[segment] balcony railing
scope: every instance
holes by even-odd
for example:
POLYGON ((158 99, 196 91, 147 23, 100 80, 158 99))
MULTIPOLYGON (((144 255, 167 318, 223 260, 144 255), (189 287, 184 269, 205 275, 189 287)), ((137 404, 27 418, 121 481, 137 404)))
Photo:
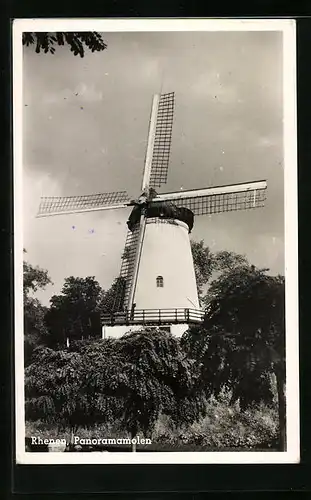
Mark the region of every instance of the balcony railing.
POLYGON ((101 313, 101 321, 103 325, 114 325, 147 324, 153 325, 156 324, 169 324, 188 323, 186 324, 195 323, 201 323, 204 318, 204 311, 186 308, 173 308, 169 309, 136 309, 133 311, 125 311, 110 313, 101 313))

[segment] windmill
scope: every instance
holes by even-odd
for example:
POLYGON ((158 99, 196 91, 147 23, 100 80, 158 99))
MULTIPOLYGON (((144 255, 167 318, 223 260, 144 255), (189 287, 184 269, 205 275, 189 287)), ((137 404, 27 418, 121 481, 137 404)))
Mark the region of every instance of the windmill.
POLYGON ((103 336, 118 337, 127 331, 145 326, 158 326, 180 336, 193 323, 200 323, 203 319, 203 313, 200 308, 189 236, 194 222, 194 217, 232 211, 263 207, 267 185, 265 180, 165 193, 159 193, 155 190, 167 182, 174 109, 174 92, 153 96, 146 153, 140 196, 132 201, 125 191, 78 196, 42 198, 37 217, 44 217, 65 214, 118 209, 133 207, 127 223, 128 231, 122 259, 120 276, 116 279, 114 304, 110 311, 102 314, 103 336))

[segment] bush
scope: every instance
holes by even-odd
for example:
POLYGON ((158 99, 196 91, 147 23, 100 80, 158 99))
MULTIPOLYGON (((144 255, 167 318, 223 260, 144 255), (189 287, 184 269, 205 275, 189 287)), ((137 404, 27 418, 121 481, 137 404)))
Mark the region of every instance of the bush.
MULTIPOLYGON (((153 445, 159 451, 165 448, 165 451, 173 450, 178 451, 226 451, 239 449, 246 450, 269 450, 277 448, 278 426, 277 410, 273 407, 262 405, 241 412, 238 402, 230 406, 230 393, 222 392, 217 400, 212 396, 206 405, 206 416, 199 421, 194 423, 190 426, 176 427, 168 416, 162 414, 156 422, 151 433, 147 436, 139 433, 140 437, 150 437, 153 445)), ((75 434, 81 438, 123 438, 130 437, 128 432, 123 429, 120 422, 116 422, 96 425, 89 428, 79 427, 75 434)), ((36 422, 26 422, 26 436, 38 436, 42 438, 65 438, 69 443, 70 439, 70 429, 66 428, 61 432, 54 426, 38 421, 36 422)))
POLYGON ((154 428, 152 438, 153 442, 167 443, 173 446, 177 446, 181 444, 190 444, 196 446, 203 446, 209 449, 217 450, 242 448, 243 449, 270 449, 277 446, 278 428, 278 417, 276 408, 267 406, 262 404, 244 411, 241 411, 238 403, 230 405, 231 396, 229 392, 222 392, 218 398, 211 397, 207 404, 205 417, 187 428, 175 428, 167 417, 163 415, 159 418, 154 428))

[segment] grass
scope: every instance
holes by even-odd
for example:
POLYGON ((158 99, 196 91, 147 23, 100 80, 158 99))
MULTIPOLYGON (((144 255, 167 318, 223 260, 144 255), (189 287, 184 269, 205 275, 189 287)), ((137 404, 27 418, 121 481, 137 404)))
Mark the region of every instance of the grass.
MULTIPOLYGON (((137 451, 232 451, 242 450, 246 451, 271 450, 277 450, 278 426, 277 412, 276 408, 263 405, 251 408, 245 411, 241 411, 238 404, 229 405, 230 398, 228 394, 224 393, 217 399, 211 398, 207 404, 206 417, 188 427, 175 427, 167 416, 161 415, 157 421, 150 435, 143 436, 140 432, 139 437, 149 437, 152 441, 152 445, 137 445, 137 451)), ((130 436, 116 422, 108 425, 97 425, 91 428, 78 428, 75 434, 81 438, 125 438, 130 436)), ((43 439, 48 438, 65 438, 68 443, 70 442, 70 429, 59 430, 56 425, 50 425, 40 421, 26 423, 26 437, 37 436, 43 439)), ((116 446, 111 451, 121 451, 121 446, 116 446)), ((124 446, 122 451, 130 450, 130 446, 124 446)))
POLYGON ((215 451, 215 450, 244 449, 248 450, 253 449, 265 449, 270 450, 277 447, 278 431, 278 417, 276 409, 262 405, 250 409, 245 411, 241 411, 238 403, 230 406, 228 395, 222 394, 219 399, 211 398, 207 405, 207 413, 206 417, 186 428, 174 428, 166 416, 161 416, 156 424, 152 436, 155 443, 169 443, 172 447, 183 445, 192 445, 196 451, 198 446, 215 451))

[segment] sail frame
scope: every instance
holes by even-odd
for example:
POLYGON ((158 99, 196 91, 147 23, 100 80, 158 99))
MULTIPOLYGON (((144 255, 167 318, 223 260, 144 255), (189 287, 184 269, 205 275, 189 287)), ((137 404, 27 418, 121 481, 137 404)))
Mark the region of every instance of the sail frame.
POLYGON ((195 215, 204 215, 255 208, 263 207, 266 197, 267 182, 264 180, 260 181, 255 181, 244 183, 212 187, 176 192, 158 194, 153 200, 154 203, 159 202, 169 202, 179 207, 189 208, 195 215))
POLYGON ((142 183, 142 192, 151 187, 159 187, 167 182, 172 133, 173 121, 174 115, 175 95, 173 91, 170 93, 154 95, 152 105, 149 127, 148 139, 142 183))
POLYGON ((65 214, 80 213, 102 210, 110 210, 118 208, 125 208, 129 205, 130 199, 126 191, 119 191, 117 192, 99 193, 97 194, 57 197, 42 197, 37 215, 37 217, 42 217, 65 214))

